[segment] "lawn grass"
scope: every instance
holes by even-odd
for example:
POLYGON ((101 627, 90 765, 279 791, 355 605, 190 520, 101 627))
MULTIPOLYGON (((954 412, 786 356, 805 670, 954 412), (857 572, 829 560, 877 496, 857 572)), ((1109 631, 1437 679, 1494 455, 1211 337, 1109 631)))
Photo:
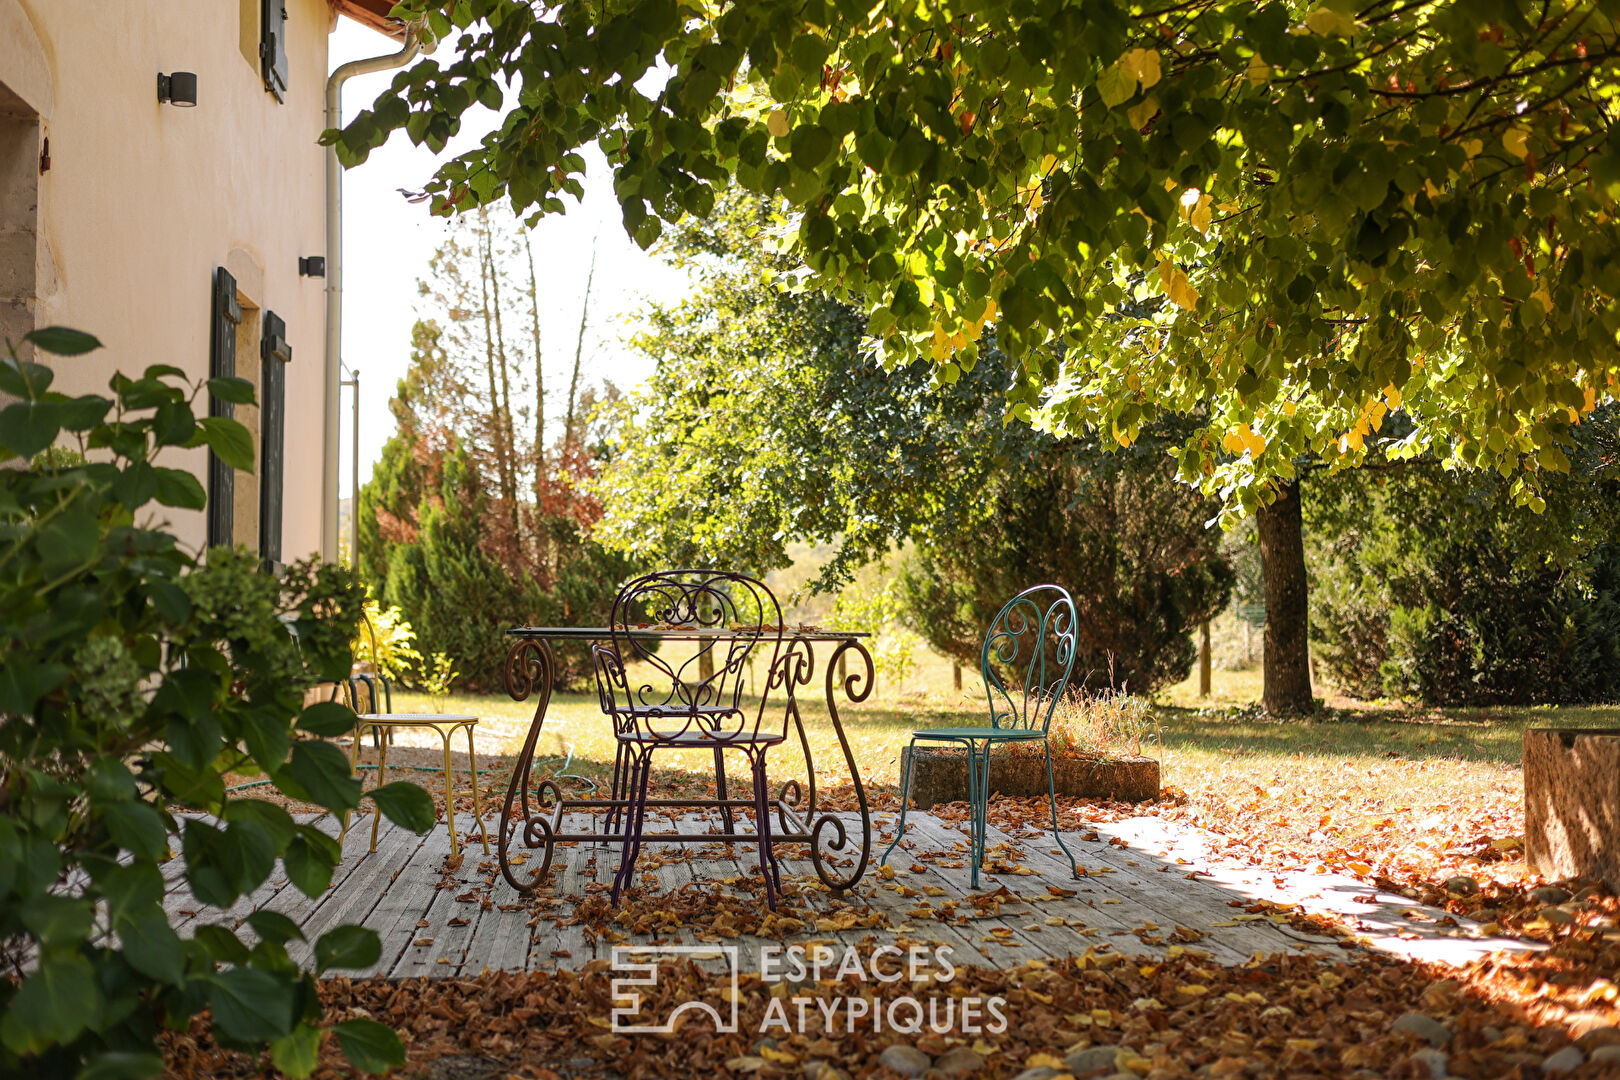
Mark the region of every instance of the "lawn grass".
MULTIPOLYGON (((1396 703, 1357 704, 1332 696, 1318 719, 1274 721, 1255 708, 1260 689, 1259 672, 1217 672, 1210 700, 1200 704, 1193 679, 1160 693, 1153 708, 1157 731, 1144 752, 1161 759, 1163 782, 1175 798, 1151 811, 1206 827, 1224 836, 1233 853, 1280 866, 1333 869, 1353 867, 1401 879, 1430 879, 1464 871, 1507 878, 1524 875, 1514 853, 1491 848, 1491 842, 1522 835, 1522 773, 1519 765, 1523 732, 1529 726, 1620 727, 1620 707, 1452 709, 1408 708, 1396 703)), ((915 727, 977 722, 983 711, 982 686, 975 695, 973 673, 965 673, 963 691, 954 689, 949 663, 934 658, 903 681, 881 682, 867 702, 839 707, 862 778, 874 794, 892 793, 898 784, 900 754, 915 727)), ((560 771, 569 751, 574 756, 567 771, 605 785, 615 746, 593 692, 554 694, 537 755, 541 773, 560 771)), ((440 702, 400 691, 397 710, 468 711, 482 717, 478 735, 481 753, 516 754, 533 715, 532 705, 496 695, 452 695, 440 702)), ((820 783, 837 785, 848 778, 819 692, 800 699, 820 783)), ((708 755, 666 755, 664 780, 700 784, 713 778, 708 755)), ((803 754, 793 741, 771 756, 773 782, 804 775, 803 754)), ((564 784, 583 791, 585 782, 569 779, 564 784)))

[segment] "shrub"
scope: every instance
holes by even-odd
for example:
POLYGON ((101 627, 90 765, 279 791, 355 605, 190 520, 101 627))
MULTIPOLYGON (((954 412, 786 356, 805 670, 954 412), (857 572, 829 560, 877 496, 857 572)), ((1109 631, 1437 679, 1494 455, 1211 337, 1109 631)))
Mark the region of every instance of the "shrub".
POLYGON ((1543 513, 1513 504, 1509 482, 1489 474, 1458 475, 1419 462, 1379 477, 1343 475, 1307 485, 1307 545, 1312 577, 1312 623, 1318 656, 1344 691, 1362 698, 1403 697, 1439 705, 1562 704, 1620 699, 1620 476, 1616 475, 1614 407, 1592 414, 1577 429, 1570 474, 1546 478, 1543 513))
POLYGON ((1003 603, 1023 588, 1046 581, 1062 585, 1072 593, 1078 616, 1078 647, 1073 682, 1076 687, 1111 685, 1143 695, 1186 677, 1197 654, 1190 631, 1226 604, 1234 577, 1220 553, 1220 534, 1204 526, 1213 515, 1210 501, 1176 482, 1171 460, 1145 440, 1129 450, 1109 454, 1076 445, 1004 470, 985 493, 995 510, 983 525, 921 542, 901 574, 908 620, 937 651, 976 668, 985 630, 1003 603))
MULTIPOLYGON (((181 941, 165 917, 163 863, 175 850, 198 902, 222 910, 266 880, 279 860, 289 879, 309 896, 324 892, 340 853, 335 840, 268 801, 227 796, 224 773, 260 770, 281 793, 340 812, 356 808, 362 796, 342 751, 318 738, 352 730, 353 712, 333 702, 300 709, 304 687, 347 675, 364 593, 348 571, 305 561, 274 578, 245 550, 216 548, 200 563, 155 519, 167 508, 200 510, 206 494, 191 473, 157 464, 177 448, 206 445, 232 468, 252 468, 252 443, 234 420, 193 415, 203 384, 187 387, 181 370, 160 364, 137 378, 113 376, 113 398, 53 394, 49 367, 0 358, 0 390, 18 400, 0 414, 0 562, 0 935, 11 978, 0 978, 0 1075, 102 1077, 150 1076, 163 1070, 154 1037, 209 1007, 215 1035, 226 1046, 267 1049, 284 1073, 306 1075, 314 1066, 323 1028, 314 979, 290 959, 287 944, 303 937, 293 921, 269 911, 253 913, 241 930, 220 918, 181 941), (20 466, 66 434, 80 455, 53 452, 20 466)), ((331 1026, 353 1065, 375 1072, 404 1059, 398 1036, 373 1020, 358 1019, 331 1026)), ((316 971, 370 966, 380 953, 374 932, 345 925, 312 942, 316 971)), ((411 784, 388 784, 368 794, 390 818, 417 830, 433 824, 432 800, 411 784)), ((37 349, 69 357, 98 347, 89 335, 51 328, 28 335, 37 349)), ((252 402, 250 383, 214 378, 205 391, 226 401, 252 402)))

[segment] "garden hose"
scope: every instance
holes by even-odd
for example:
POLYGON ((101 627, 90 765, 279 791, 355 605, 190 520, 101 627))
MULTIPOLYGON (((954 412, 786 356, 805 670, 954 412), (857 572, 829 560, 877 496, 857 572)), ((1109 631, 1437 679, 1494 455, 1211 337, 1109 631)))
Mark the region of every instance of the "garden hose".
MULTIPOLYGON (((393 765, 389 768, 396 770, 404 769, 418 771, 424 771, 442 774, 443 770, 442 766, 393 765)), ((229 787, 225 789, 227 793, 272 784, 272 780, 262 779, 229 787)), ((357 769, 364 770, 374 770, 379 767, 374 764, 360 764, 357 769)))

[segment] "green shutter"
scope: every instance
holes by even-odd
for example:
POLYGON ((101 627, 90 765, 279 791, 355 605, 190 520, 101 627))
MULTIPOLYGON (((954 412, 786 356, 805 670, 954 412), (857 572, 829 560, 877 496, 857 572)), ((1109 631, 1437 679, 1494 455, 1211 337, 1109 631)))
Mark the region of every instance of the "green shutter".
POLYGON ((265 87, 280 102, 285 100, 288 81, 288 67, 286 47, 286 20, 285 0, 261 0, 261 40, 260 47, 261 71, 265 87))
POLYGON ((285 370, 293 355, 287 342, 285 322, 273 312, 266 311, 263 320, 263 334, 261 342, 260 441, 260 526, 259 549, 261 557, 271 569, 276 569, 282 558, 283 491, 285 423, 285 370))
MULTIPOLYGON (((236 374, 236 347, 237 329, 242 319, 235 278, 222 267, 216 269, 214 277, 210 342, 210 378, 231 377, 236 374)), ((208 547, 234 544, 234 471, 210 449, 208 463, 208 547)), ((209 416, 234 417, 234 405, 210 394, 209 416)))

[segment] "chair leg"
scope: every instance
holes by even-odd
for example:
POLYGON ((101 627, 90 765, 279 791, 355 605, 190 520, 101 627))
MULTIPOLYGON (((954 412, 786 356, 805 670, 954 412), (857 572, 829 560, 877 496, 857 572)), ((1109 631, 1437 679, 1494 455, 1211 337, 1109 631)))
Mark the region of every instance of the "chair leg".
MULTIPOLYGON (((360 780, 363 790, 363 775, 360 770, 360 764, 362 733, 358 723, 353 734, 351 761, 353 775, 360 780)), ((339 841, 340 850, 346 836, 351 820, 352 811, 346 810, 342 813, 339 841)))
POLYGON ((479 788, 479 775, 474 744, 474 731, 472 726, 468 724, 465 728, 469 749, 469 761, 472 780, 475 815, 481 836, 484 851, 487 855, 489 851, 487 832, 481 809, 481 798, 479 788))
MULTIPOLYGON (((717 797, 723 804, 728 797, 728 789, 725 771, 723 751, 721 747, 715 746, 714 753, 717 797)), ((731 807, 722 804, 721 813, 725 834, 734 834, 735 830, 733 813, 731 807)))
POLYGON ((979 888, 979 873, 985 855, 985 823, 988 794, 988 742, 981 754, 972 740, 968 740, 970 821, 971 887, 975 889, 979 888))
POLYGON ((774 856, 771 851, 770 826, 764 783, 763 755, 750 752, 754 790, 756 825, 761 875, 764 882, 768 907, 773 911, 777 909, 776 894, 778 885, 773 879, 774 856))
POLYGON ((1048 779, 1048 792, 1052 818, 1054 838, 1067 857, 1071 865, 1071 875, 1077 879, 1079 875, 1075 858, 1061 838, 1055 801, 1055 785, 1049 743, 1044 744, 1048 779))
POLYGON ((612 905, 616 907, 622 893, 632 880, 634 867, 638 857, 646 807, 648 781, 650 770, 651 748, 647 747, 635 753, 630 780, 632 791, 624 822, 620 867, 615 877, 610 897, 612 905))
POLYGON ((616 803, 628 798, 626 776, 626 771, 628 758, 626 744, 617 744, 610 788, 610 805, 604 823, 604 831, 610 834, 622 823, 622 808, 616 803))
POLYGON ((892 842, 884 851, 879 860, 879 865, 885 865, 887 859, 902 838, 906 828, 906 815, 909 798, 911 771, 915 760, 917 743, 914 739, 910 744, 906 756, 900 793, 901 811, 896 834, 892 842))
MULTIPOLYGON (((388 742, 384 740, 379 740, 379 760, 376 787, 381 787, 385 782, 388 742)), ((380 810, 374 806, 372 815, 373 819, 369 852, 375 853, 381 814, 380 810)), ((374 728, 374 732, 381 729, 374 728)))
POLYGON ((446 822, 451 844, 451 855, 455 856, 460 852, 454 820, 454 797, 449 733, 440 731, 444 760, 445 808, 446 822))

